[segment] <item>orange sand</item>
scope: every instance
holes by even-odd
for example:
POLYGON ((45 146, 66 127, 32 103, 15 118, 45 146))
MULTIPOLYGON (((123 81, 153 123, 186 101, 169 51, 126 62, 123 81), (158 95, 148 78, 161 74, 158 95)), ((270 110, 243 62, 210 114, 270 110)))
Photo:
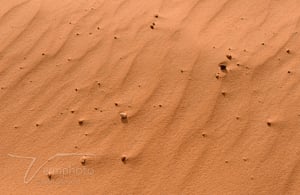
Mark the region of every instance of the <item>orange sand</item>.
POLYGON ((0 5, 0 143, 0 190, 2 194, 300 194, 300 32, 300 0, 262 0, 171 0, 167 1, 157 0, 2 0, 0 5))

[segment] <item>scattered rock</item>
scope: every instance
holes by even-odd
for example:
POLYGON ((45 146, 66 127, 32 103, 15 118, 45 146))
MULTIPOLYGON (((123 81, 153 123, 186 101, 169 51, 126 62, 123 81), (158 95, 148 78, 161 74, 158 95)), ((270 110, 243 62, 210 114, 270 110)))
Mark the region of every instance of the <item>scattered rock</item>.
POLYGON ((47 175, 47 176, 50 181, 52 179, 52 175, 49 171, 47 175))
POLYGON ((221 71, 226 72, 227 72, 227 64, 225 63, 220 63, 219 66, 221 71))
POLYGON ((154 17, 157 18, 160 16, 157 14, 155 14, 154 17))
POLYGON ((86 156, 84 156, 80 159, 80 163, 84 166, 86 165, 86 159, 87 161, 86 156))
POLYGON ((121 112, 120 115, 122 121, 125 122, 129 119, 128 118, 127 113, 123 112, 121 112))
POLYGON ((154 25, 150 25, 150 28, 153 29, 154 29, 154 25))
POLYGON ((117 103, 113 103, 116 105, 114 106, 119 106, 119 104, 117 103))
POLYGON ((82 126, 84 122, 83 118, 82 120, 81 118, 78 122, 79 125, 82 126))
POLYGON ((273 125, 271 123, 271 122, 268 121, 267 124, 269 126, 273 125))
POLYGON ((125 156, 123 156, 122 155, 121 160, 125 165, 126 163, 128 160, 129 159, 125 156))
POLYGON ((289 55, 291 52, 288 48, 286 51, 289 55))

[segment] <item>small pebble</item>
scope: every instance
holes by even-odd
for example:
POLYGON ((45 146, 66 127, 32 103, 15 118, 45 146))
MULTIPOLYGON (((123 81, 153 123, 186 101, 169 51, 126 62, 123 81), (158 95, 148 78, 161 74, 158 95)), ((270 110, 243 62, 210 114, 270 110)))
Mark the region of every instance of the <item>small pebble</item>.
POLYGON ((78 122, 79 125, 82 126, 84 122, 84 120, 80 119, 78 122))
POLYGON ((221 63, 220 65, 219 63, 220 70, 224 72, 227 72, 227 65, 225 63, 221 63))
POLYGON ((52 175, 49 171, 47 175, 47 176, 50 181, 52 177, 52 175))
POLYGON ((128 159, 126 156, 122 156, 121 159, 121 160, 125 165, 128 159))
POLYGON ((119 114, 121 115, 120 116, 122 120, 126 120, 127 118, 127 113, 123 112, 119 114))
POLYGON ((80 163, 84 166, 86 163, 86 157, 85 156, 81 158, 80 163))

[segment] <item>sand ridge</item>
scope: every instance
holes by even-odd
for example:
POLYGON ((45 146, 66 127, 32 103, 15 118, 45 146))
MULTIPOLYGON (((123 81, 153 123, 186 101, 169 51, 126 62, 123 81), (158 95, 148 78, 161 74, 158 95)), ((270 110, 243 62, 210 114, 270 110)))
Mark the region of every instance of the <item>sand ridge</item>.
POLYGON ((299 11, 300 2, 293 0, 282 1, 232 0, 179 1, 95 0, 14 0, 0 3, 0 137, 1 145, 0 150, 1 194, 213 194, 296 194, 300 192, 299 155, 300 94, 299 11), (33 178, 24 184, 24 177, 29 167, 27 178, 33 178))

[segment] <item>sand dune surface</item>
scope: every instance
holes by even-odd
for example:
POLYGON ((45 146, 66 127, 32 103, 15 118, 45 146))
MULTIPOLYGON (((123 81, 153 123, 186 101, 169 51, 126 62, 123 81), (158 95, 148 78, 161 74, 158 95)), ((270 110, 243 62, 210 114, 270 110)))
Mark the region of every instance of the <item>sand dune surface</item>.
POLYGON ((0 170, 0 194, 300 194, 300 2, 296 0, 152 0, 0 0, 0 15, 0 170))

